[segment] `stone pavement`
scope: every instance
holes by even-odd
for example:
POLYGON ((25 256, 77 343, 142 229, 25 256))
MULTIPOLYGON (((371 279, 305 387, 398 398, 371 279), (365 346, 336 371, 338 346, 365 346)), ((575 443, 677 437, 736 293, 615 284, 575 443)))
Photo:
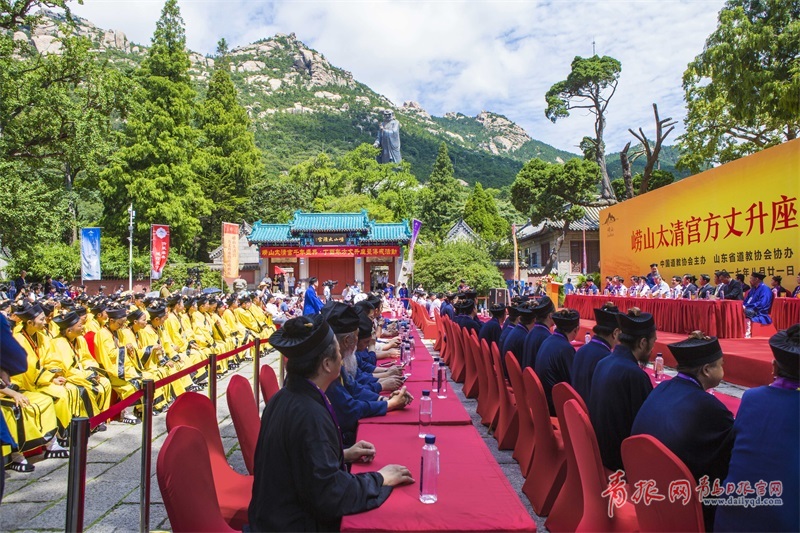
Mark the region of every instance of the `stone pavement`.
MULTIPOLYGON (((115 423, 108 424, 108 431, 91 435, 89 442, 84 527, 87 532, 133 531, 139 529, 139 492, 141 427, 115 423)), ((45 460, 40 456, 32 459, 36 466, 35 472, 28 474, 7 471, 5 495, 0 506, 0 532, 64 531, 66 512, 66 496, 68 461, 55 459, 45 460)), ((451 382, 451 386, 471 416, 473 423, 532 518, 536 521, 539 531, 546 531, 543 518, 536 516, 529 502, 521 491, 524 480, 511 451, 498 450, 496 441, 482 424, 476 412, 477 400, 464 397, 461 384, 451 382)), ((150 522, 151 530, 170 530, 169 521, 159 492, 155 469, 158 452, 166 436, 165 414, 153 418, 152 468, 150 522)), ((225 398, 230 373, 218 382, 217 412, 223 443, 230 463, 235 471, 245 474, 246 471, 225 398)), ((740 397, 744 389, 723 383, 717 390, 740 397)), ((252 380, 253 364, 244 364, 235 373, 252 380)), ((277 369, 277 356, 274 352, 260 361, 277 369)), ((430 340, 424 343, 433 351, 430 340)))

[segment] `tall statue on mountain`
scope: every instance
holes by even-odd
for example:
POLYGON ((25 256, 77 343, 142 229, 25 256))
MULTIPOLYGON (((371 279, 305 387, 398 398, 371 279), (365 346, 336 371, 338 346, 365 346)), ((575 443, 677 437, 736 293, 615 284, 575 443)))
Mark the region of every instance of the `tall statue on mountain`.
POLYGON ((400 150, 400 135, 399 137, 400 123, 395 119, 392 110, 387 109, 383 111, 383 122, 380 124, 380 128, 374 146, 381 148, 381 153, 377 159, 379 163, 400 163, 402 160, 400 150))

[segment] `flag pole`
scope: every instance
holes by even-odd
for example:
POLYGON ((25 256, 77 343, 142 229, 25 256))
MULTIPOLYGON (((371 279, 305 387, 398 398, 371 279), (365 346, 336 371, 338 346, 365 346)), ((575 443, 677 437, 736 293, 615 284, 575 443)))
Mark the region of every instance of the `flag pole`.
POLYGON ((516 236, 516 224, 512 224, 512 235, 514 251, 514 280, 516 281, 520 280, 519 263, 518 248, 518 244, 516 236))
POLYGON ((153 276, 152 278, 153 270, 153 254, 154 244, 153 239, 154 237, 153 224, 151 224, 150 235, 151 235, 150 260, 150 279, 148 289, 150 291, 152 291, 152 286, 153 276))
POLYGON ((128 210, 129 214, 129 291, 133 292, 132 291, 132 284, 133 278, 132 271, 133 249, 133 231, 134 227, 133 225, 135 217, 135 212, 133 209, 133 204, 131 203, 128 210))

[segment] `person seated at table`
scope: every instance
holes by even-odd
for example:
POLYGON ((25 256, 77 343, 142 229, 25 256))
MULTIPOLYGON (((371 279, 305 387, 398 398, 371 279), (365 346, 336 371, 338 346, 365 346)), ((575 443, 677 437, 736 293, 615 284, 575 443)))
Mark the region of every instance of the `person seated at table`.
POLYGON ((534 369, 541 381, 547 401, 551 416, 556 416, 552 395, 552 389, 558 383, 565 382, 570 383, 573 363, 575 355, 575 349, 571 343, 576 337, 580 328, 580 316, 577 311, 566 308, 550 315, 556 327, 553 333, 543 341, 537 353, 534 369))
MULTIPOLYGON (((358 381, 358 361, 355 353, 361 340, 363 330, 364 318, 360 317, 346 304, 340 304, 326 309, 327 320, 339 342, 339 349, 342 353, 342 373, 329 387, 326 393, 334 410, 341 429, 345 445, 349 445, 355 442, 356 434, 359 421, 364 418, 384 415, 389 411, 404 408, 413 399, 404 387, 399 387, 388 397, 381 396, 358 381)), ((398 378, 398 384, 403 384, 398 378)))
POLYGON ((453 293, 448 292, 444 294, 444 298, 440 307, 440 317, 448 316, 452 320, 455 315, 454 308, 452 304, 454 297, 453 293))
POLYGON ((584 400, 584 402, 588 402, 590 397, 592 377, 597 363, 609 355, 616 344, 618 336, 620 331, 616 316, 620 310, 609 301, 600 308, 593 309, 596 323, 592 330, 594 334, 590 342, 581 347, 576 351, 571 372, 570 382, 572 386, 584 400))
POLYGON ((508 336, 519 322, 519 313, 516 307, 521 302, 515 301, 516 297, 511 301, 511 305, 506 309, 507 313, 506 319, 502 327, 502 331, 497 344, 498 350, 502 352, 502 348, 508 336))
POLYGON ((534 322, 525 338, 520 365, 523 372, 527 367, 535 368, 535 363, 538 352, 543 342, 550 336, 552 328, 554 324, 550 315, 555 311, 555 306, 549 297, 545 296, 530 306, 533 313, 533 318, 534 322))
POLYGON ((771 289, 775 297, 784 297, 789 295, 789 291, 781 285, 782 280, 781 276, 775 275, 777 276, 772 276, 771 281, 771 289))
MULTIPOLYGON (((677 361, 678 376, 657 386, 641 406, 631 429, 631 435, 646 434, 655 437, 687 465, 697 482, 704 476, 708 476, 710 483, 726 478, 733 442, 734 415, 714 396, 705 392, 718 386, 724 375, 722 350, 716 337, 708 337, 696 330, 687 339, 667 346, 677 361)), ((713 531, 714 513, 717 507, 709 505, 703 509, 706 531, 713 531)))
POLYGON ((681 294, 681 298, 688 299, 693 298, 693 295, 696 295, 698 290, 697 285, 695 285, 696 278, 691 274, 685 274, 681 280, 682 287, 681 294))
POLYGON ((614 278, 611 276, 605 276, 604 294, 613 294, 614 288, 614 278))
POLYGON ((724 299, 731 300, 744 300, 743 292, 744 290, 741 282, 736 279, 732 279, 730 275, 726 270, 720 271, 719 277, 721 284, 719 288, 719 293, 724 295, 724 299))
POLYGON ((653 278, 654 284, 651 288, 651 293, 652 297, 657 298, 664 298, 669 297, 670 293, 670 288, 668 284, 662 279, 660 275, 656 274, 653 278))
POLYGON ((597 365, 592 379, 590 397, 587 404, 591 421, 595 431, 602 460, 605 467, 613 471, 623 468, 620 448, 623 440, 629 436, 636 415, 653 388, 650 378, 639 365, 647 363, 657 339, 656 327, 652 315, 632 306, 626 314, 617 314, 617 319, 620 330, 618 341, 611 354, 600 361, 597 365))
MULTIPOLYGON (((800 515, 797 506, 800 497, 800 438, 800 324, 795 324, 786 330, 778 332, 769 339, 769 345, 774 357, 772 364, 774 380, 771 385, 757 387, 744 391, 733 427, 733 448, 727 476, 722 482, 723 487, 730 483, 738 487, 743 485, 760 491, 760 485, 767 489, 767 483, 780 483, 782 506, 751 506, 743 505, 719 506, 716 513, 715 531, 800 531, 800 515)), ((754 499, 760 495, 756 491, 745 498, 754 499)))
POLYGON ((460 301, 456 306, 458 313, 455 318, 454 321, 462 327, 474 332, 479 335, 483 324, 476 318, 477 314, 475 306, 475 301, 472 299, 465 299, 460 301))
POLYGON ((714 287, 710 283, 710 276, 707 274, 701 274, 698 280, 697 297, 699 299, 708 299, 710 295, 714 295, 714 287))
POLYGON ((682 297, 683 291, 682 278, 679 276, 673 276, 671 280, 671 284, 669 293, 668 297, 673 299, 677 299, 682 297))
POLYGON ((651 289, 655 284, 655 277, 659 275, 658 264, 653 262, 650 266, 651 271, 644 277, 645 282, 651 289))
POLYGON ((535 315, 534 311, 531 306, 536 304, 528 301, 516 306, 516 310, 519 315, 519 320, 516 326, 510 331, 503 344, 500 350, 500 357, 505 378, 508 377, 507 369, 505 360, 509 351, 515 357, 522 367, 524 354, 524 346, 526 338, 529 332, 533 327, 535 315))
POLYGON ((745 317, 757 323, 764 324, 772 324, 770 313, 772 305, 773 294, 770 290, 763 282, 765 274, 758 272, 752 272, 750 276, 750 283, 752 287, 744 303, 744 309, 745 317))
POLYGON ((624 279, 620 276, 615 276, 613 284, 613 294, 619 296, 627 296, 629 291, 628 288, 624 284, 624 279))
POLYGON ((479 340, 485 340, 490 348, 492 343, 498 344, 502 331, 501 323, 504 321, 506 313, 506 306, 503 304, 492 304, 489 309, 489 313, 491 314, 491 318, 481 326, 479 336, 479 340))
POLYGON ((798 274, 796 281, 797 284, 791 294, 791 297, 795 298, 800 297, 800 274, 798 274))
POLYGON ((745 275, 741 273, 739 273, 735 275, 737 280, 742 284, 743 296, 746 299, 747 296, 752 287, 745 280, 745 275))
POLYGON ((342 360, 335 334, 320 314, 310 317, 303 316, 291 319, 279 330, 270 337, 270 344, 287 358, 285 386, 272 397, 263 414, 255 455, 253 492, 248 514, 250 531, 339 531, 343 516, 373 509, 381 505, 389 496, 393 486, 415 482, 407 468, 397 465, 388 465, 377 472, 350 474, 344 463, 358 460, 370 462, 375 454, 374 446, 363 441, 343 450, 335 416, 325 392, 340 376, 342 360))
POLYGON ((583 288, 586 294, 598 294, 599 292, 598 288, 594 283, 592 278, 587 278, 584 284, 583 288))
POLYGON ((567 278, 566 282, 563 287, 564 290, 566 295, 567 295, 571 294, 575 292, 575 288, 573 284, 571 282, 571 278, 567 278))

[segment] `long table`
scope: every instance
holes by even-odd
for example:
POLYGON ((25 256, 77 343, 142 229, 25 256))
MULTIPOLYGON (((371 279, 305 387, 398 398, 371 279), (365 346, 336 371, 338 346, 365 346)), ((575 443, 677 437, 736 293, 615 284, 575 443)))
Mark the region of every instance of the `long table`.
MULTIPOLYGON (((419 373, 419 381, 408 380, 407 385, 416 400, 405 410, 392 412, 383 417, 364 419, 359 425, 357 437, 375 444, 377 452, 374 461, 367 465, 356 463, 352 465, 352 473, 375 471, 388 464, 402 464, 409 468, 417 483, 395 488, 386 502, 377 509, 355 515, 344 516, 341 531, 414 531, 423 532, 446 531, 536 531, 536 525, 476 429, 472 426, 469 415, 452 390, 446 399, 433 398, 433 415, 429 433, 436 436, 436 444, 440 451, 440 473, 438 479, 438 501, 434 504, 424 504, 419 501, 419 492, 422 440, 418 435, 418 398, 422 390, 430 387, 431 356, 426 346, 418 341, 415 363, 420 362, 420 369, 412 368, 413 375, 419 373), (421 379, 426 371, 427 380, 421 379)), ((418 335, 415 327, 411 330, 418 335)))
POLYGON ((600 295, 583 295, 571 294, 566 296, 564 306, 578 311, 582 319, 595 320, 594 310, 609 301, 613 303, 623 312, 634 306, 653 315, 658 331, 687 334, 699 329, 708 335, 723 338, 745 338, 745 324, 742 301, 734 300, 653 299, 600 295))
POLYGON ((800 322, 800 298, 790 298, 783 297, 774 299, 771 314, 775 326, 777 330, 781 330, 786 329, 792 325, 800 322))

